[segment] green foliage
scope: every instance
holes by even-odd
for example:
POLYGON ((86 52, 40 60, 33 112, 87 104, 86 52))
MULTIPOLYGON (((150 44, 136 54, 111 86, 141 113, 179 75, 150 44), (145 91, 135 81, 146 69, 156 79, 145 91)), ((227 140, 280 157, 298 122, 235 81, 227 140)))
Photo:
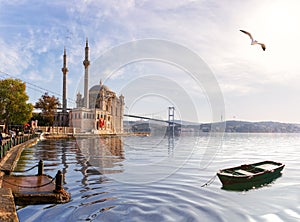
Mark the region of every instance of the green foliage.
POLYGON ((49 125, 48 121, 43 117, 42 113, 33 113, 32 116, 31 121, 35 121, 36 120, 38 121, 38 125, 40 126, 44 126, 49 125))
POLYGON ((41 109, 44 122, 44 124, 49 126, 53 126, 55 114, 55 112, 60 105, 59 99, 54 96, 49 96, 47 92, 37 101, 34 108, 41 109))
POLYGON ((8 78, 9 79, 0 80, 0 117, 7 127, 9 125, 23 124, 27 122, 31 117, 33 108, 32 104, 27 103, 28 97, 26 93, 26 84, 20 80, 16 79, 8 78))

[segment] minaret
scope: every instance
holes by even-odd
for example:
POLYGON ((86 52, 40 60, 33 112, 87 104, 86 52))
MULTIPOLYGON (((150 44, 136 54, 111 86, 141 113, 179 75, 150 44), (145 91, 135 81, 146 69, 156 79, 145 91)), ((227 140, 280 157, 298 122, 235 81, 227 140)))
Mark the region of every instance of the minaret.
POLYGON ((65 113, 67 112, 67 107, 66 90, 66 76, 68 72, 67 63, 66 53, 66 49, 64 48, 63 62, 63 66, 62 70, 63 74, 63 93, 62 104, 63 102, 62 112, 65 113))
POLYGON ((89 102, 88 85, 88 68, 90 64, 90 61, 88 59, 89 50, 88 43, 88 39, 86 39, 85 56, 85 61, 84 59, 83 64, 85 69, 84 80, 84 107, 89 108, 89 102))

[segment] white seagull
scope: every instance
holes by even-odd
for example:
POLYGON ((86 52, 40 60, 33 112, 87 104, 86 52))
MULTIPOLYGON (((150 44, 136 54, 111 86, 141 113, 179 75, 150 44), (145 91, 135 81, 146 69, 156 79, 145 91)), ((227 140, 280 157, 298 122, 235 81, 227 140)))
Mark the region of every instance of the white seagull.
POLYGON ((249 32, 243 30, 239 30, 242 32, 246 34, 250 37, 251 41, 251 45, 253 45, 257 44, 261 45, 262 48, 265 52, 266 47, 265 44, 261 43, 257 42, 259 41, 254 40, 252 36, 249 32))

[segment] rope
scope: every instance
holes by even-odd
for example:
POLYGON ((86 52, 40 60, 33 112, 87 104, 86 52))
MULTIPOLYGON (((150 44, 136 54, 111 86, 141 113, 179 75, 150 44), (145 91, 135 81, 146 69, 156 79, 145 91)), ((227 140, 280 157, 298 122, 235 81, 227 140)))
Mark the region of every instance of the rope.
MULTIPOLYGON (((13 172, 20 173, 27 172, 39 166, 38 165, 38 164, 26 170, 22 171, 12 171, 13 172)), ((7 169, 0 167, 0 171, 11 171, 10 169, 7 169)), ((50 166, 54 166, 52 165, 44 165, 44 167, 50 166)))
POLYGON ((11 184, 9 185, 15 186, 21 188, 38 188, 46 186, 50 184, 54 181, 56 177, 54 177, 51 181, 45 184, 37 186, 23 186, 17 185, 7 181, 3 178, 2 180, 6 183, 11 184))
POLYGON ((15 172, 20 173, 27 172, 33 169, 39 165, 36 165, 26 170, 22 171, 12 171, 15 172))
POLYGON ((0 171, 7 171, 9 169, 7 169, 0 167, 0 171))
POLYGON ((205 183, 206 184, 201 185, 201 187, 204 187, 209 185, 213 183, 217 175, 216 173, 212 178, 205 183))
MULTIPOLYGON (((26 170, 22 171, 12 171, 18 173, 27 172, 33 169, 39 165, 36 165, 26 170)), ((11 170, 7 169, 0 167, 0 171, 9 171, 11 170)))

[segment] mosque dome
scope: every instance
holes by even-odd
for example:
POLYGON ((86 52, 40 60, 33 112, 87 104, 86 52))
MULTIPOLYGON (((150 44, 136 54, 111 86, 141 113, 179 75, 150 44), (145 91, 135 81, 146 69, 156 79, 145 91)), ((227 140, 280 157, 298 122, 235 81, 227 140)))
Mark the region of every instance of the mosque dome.
POLYGON ((103 82, 101 80, 99 85, 94 85, 94 86, 90 88, 89 93, 99 93, 100 90, 103 90, 111 92, 111 89, 107 86, 101 83, 103 82))
POLYGON ((106 91, 110 91, 111 92, 110 88, 108 86, 104 85, 103 84, 100 88, 100 90, 104 90, 103 89, 106 91))
POLYGON ((94 86, 90 88, 89 92, 92 93, 93 92, 97 92, 97 94, 100 90, 100 85, 94 85, 94 86))

